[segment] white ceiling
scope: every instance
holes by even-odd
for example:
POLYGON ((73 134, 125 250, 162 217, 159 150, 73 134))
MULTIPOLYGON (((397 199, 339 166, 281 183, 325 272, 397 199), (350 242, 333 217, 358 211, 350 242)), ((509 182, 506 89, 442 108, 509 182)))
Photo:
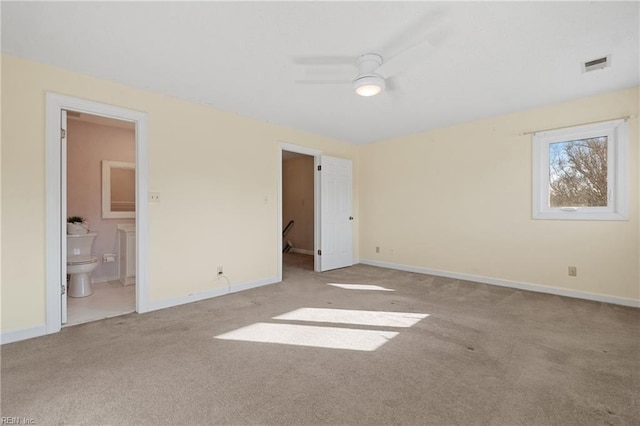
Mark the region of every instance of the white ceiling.
MULTIPOLYGON (((2 2, 2 52, 197 102, 250 117, 354 143, 364 143, 639 85, 639 2, 471 2, 241 2, 2 2), (317 68, 296 64, 305 57, 322 56, 355 58, 364 53, 377 52, 387 59, 426 40, 434 47, 426 59, 388 80, 389 89, 376 97, 364 98, 355 95, 349 84, 324 85, 295 83, 317 68), (583 75, 581 62, 611 54, 612 67, 583 75)), ((344 65, 320 67, 319 71, 342 71, 355 77, 355 67, 344 65)))

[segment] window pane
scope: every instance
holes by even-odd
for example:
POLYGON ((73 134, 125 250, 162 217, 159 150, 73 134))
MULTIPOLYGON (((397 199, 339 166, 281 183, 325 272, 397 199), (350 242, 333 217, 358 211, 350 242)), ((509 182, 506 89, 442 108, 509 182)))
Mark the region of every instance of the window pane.
POLYGON ((607 136, 592 138, 567 141, 549 144, 549 207, 607 207, 607 136))

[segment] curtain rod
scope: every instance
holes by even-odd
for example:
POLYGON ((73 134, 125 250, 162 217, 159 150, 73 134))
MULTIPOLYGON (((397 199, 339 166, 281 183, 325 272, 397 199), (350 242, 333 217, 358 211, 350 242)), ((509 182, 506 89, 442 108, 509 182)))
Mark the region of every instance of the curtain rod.
POLYGON ((631 115, 624 116, 606 119, 587 122, 576 124, 564 126, 543 129, 531 131, 520 133, 520 136, 535 134, 535 133, 549 131, 557 130, 566 128, 584 125, 594 124, 623 119, 624 121, 635 118, 637 116, 631 115))

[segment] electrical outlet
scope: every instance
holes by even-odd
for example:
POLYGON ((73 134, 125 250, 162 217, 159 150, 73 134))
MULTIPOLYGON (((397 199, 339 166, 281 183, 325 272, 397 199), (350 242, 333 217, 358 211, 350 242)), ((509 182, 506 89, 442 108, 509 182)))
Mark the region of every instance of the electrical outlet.
POLYGON ((376 253, 380 253, 380 247, 378 246, 376 246, 375 251, 376 253))
POLYGON ((577 267, 573 266, 569 266, 568 269, 568 275, 574 277, 578 276, 577 275, 577 267))
POLYGON ((158 192, 149 192, 149 202, 158 203, 160 202, 160 193, 158 192))
POLYGON ((218 275, 222 275, 224 273, 223 270, 223 266, 218 266, 217 269, 217 273, 218 275))

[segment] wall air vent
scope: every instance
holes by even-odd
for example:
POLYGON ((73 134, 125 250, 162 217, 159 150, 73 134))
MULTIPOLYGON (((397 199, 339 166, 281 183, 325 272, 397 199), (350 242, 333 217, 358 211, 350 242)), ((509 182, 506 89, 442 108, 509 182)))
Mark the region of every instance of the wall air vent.
POLYGON ((583 73, 603 69, 609 67, 611 63, 611 55, 607 56, 588 61, 584 62, 582 65, 582 69, 583 73))

